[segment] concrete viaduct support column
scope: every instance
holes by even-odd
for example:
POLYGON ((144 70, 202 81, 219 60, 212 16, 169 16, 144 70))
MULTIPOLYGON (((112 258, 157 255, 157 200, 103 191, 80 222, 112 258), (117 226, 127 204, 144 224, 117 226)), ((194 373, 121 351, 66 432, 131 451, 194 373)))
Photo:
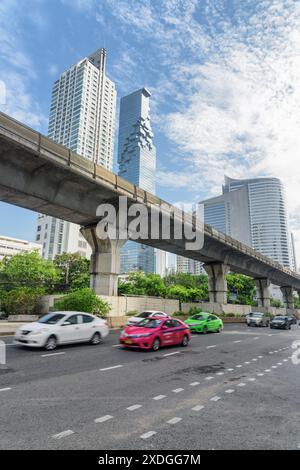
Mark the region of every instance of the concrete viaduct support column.
POLYGON ((287 311, 290 310, 294 310, 293 293, 293 288, 289 286, 283 286, 281 287, 280 287, 283 297, 283 299, 284 305, 287 311))
POLYGON ((227 304, 227 284, 226 275, 229 271, 230 267, 227 265, 220 263, 212 263, 210 264, 205 264, 204 267, 205 270, 208 275, 209 301, 222 304, 227 304))
POLYGON ((90 261, 90 286, 96 293, 101 295, 116 296, 118 295, 118 275, 120 271, 120 250, 126 240, 102 239, 98 239, 96 232, 96 226, 82 227, 81 232, 91 247, 92 249, 92 253, 90 261))
POLYGON ((257 279, 254 279, 254 281, 256 286, 258 305, 260 307, 264 307, 269 308, 271 304, 270 301, 270 281, 266 278, 261 278, 257 279))

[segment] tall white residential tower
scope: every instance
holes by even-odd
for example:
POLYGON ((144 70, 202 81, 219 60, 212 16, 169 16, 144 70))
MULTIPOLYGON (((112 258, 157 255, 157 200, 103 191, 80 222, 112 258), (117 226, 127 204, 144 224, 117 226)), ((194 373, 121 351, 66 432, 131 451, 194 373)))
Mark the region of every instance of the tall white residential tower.
MULTIPOLYGON (((106 56, 105 49, 101 48, 94 53, 78 62, 62 73, 58 80, 54 82, 52 94, 49 123, 48 136, 56 142, 64 145, 80 155, 110 170, 113 168, 113 161, 116 103, 116 92, 115 85, 105 74, 106 56)), ((43 254, 44 258, 53 259, 57 253, 79 251, 83 256, 90 256, 90 250, 85 240, 79 232, 79 226, 49 216, 39 215, 37 223, 37 231, 36 240, 43 245, 43 254)))

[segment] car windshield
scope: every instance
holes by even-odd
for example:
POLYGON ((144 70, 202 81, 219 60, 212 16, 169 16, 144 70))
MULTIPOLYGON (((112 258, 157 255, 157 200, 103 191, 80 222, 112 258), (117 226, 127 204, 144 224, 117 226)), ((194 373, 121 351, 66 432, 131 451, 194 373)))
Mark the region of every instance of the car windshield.
POLYGON ((285 320, 286 317, 282 316, 277 316, 273 319, 278 320, 285 320))
POLYGON ((141 313, 136 315, 136 317, 145 318, 149 317, 150 316, 152 312, 143 312, 141 313))
POLYGON ((256 317, 260 317, 264 315, 261 313, 253 313, 252 316, 256 317))
POLYGON ((57 314, 51 313, 53 314, 48 314, 42 317, 38 320, 39 323, 48 324, 54 324, 58 323, 61 319, 65 317, 65 315, 64 314, 56 313, 57 314))
POLYGON ((145 319, 138 323, 136 326, 140 327, 151 328, 156 328, 160 326, 162 322, 162 320, 156 319, 145 319))
POLYGON ((199 314, 196 314, 191 317, 193 320, 204 320, 208 317, 207 316, 199 314))

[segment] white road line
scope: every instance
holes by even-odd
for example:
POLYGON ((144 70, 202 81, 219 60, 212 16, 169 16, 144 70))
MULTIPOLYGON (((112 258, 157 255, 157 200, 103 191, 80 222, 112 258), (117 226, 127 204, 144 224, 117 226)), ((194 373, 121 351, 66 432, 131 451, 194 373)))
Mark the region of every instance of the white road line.
POLYGON ((218 372, 215 374, 219 376, 224 375, 224 372, 218 372))
POLYGON ((145 439, 147 439, 151 437, 157 433, 154 431, 150 431, 146 433, 145 433, 140 436, 140 438, 145 439))
POLYGON ((287 359, 282 360, 285 362, 286 362, 289 360, 287 359))
POLYGON ((207 349, 214 348, 217 346, 215 345, 210 345, 205 348, 207 349))
POLYGON ((271 372, 271 370, 269 369, 265 369, 265 372, 271 372))
POLYGON ((115 365, 117 366, 113 366, 105 368, 101 368, 100 371, 106 371, 114 369, 123 367, 123 365, 115 365))
POLYGON ((194 411, 199 411, 203 409, 205 407, 202 405, 197 405, 191 409, 194 411))
POLYGON ((64 431, 60 433, 53 435, 52 438, 56 439, 60 439, 67 436, 74 434, 74 431, 70 430, 65 430, 67 431, 64 431))
POLYGON ((228 368, 227 371, 231 372, 231 371, 235 370, 232 368, 228 368))
POLYGON ((274 335, 272 334, 268 334, 269 337, 274 335))
POLYGON ((200 382, 196 382, 198 381, 190 383, 190 386, 196 386, 200 384, 200 382))
POLYGON ((236 365, 236 368, 241 368, 242 366, 243 365, 240 364, 236 365))
POLYGON ((216 401, 215 402, 220 400, 222 398, 218 396, 215 396, 209 399, 212 401, 216 401))
POLYGON ((2 388, 1 387, 0 392, 11 390, 11 387, 5 387, 7 388, 2 388))
POLYGON ((277 365, 282 365, 282 363, 280 362, 278 362, 277 365))
POLYGON ((140 408, 143 406, 139 404, 135 404, 137 405, 133 405, 126 408, 127 410, 131 411, 135 411, 135 410, 140 408))
POLYGON ((167 395, 159 395, 154 397, 153 396, 153 400, 160 400, 167 397, 165 396, 167 395))
POLYGON ((240 343, 242 341, 240 340, 235 340, 234 343, 240 343))
POLYGON ((181 352, 178 351, 169 353, 162 355, 165 357, 175 355, 180 353, 181 352))
POLYGON ((94 422, 97 423, 101 423, 109 420, 113 418, 114 417, 110 415, 106 415, 95 419, 94 422))
POLYGON ((263 356, 258 356, 259 359, 263 358, 263 356))
POLYGON ((178 388, 171 391, 174 393, 179 393, 185 390, 183 389, 185 388, 178 388))
POLYGON ((206 380, 211 380, 215 377, 211 376, 209 376, 204 379, 206 380))
POLYGON ((271 368, 276 369, 278 367, 275 365, 273 366, 271 366, 271 368))
POLYGON ((257 361, 257 358, 253 358, 252 361, 255 361, 253 362, 257 361))
POLYGON ((248 378, 247 380, 251 382, 255 381, 257 379, 253 378, 248 378))
POLYGON ((112 345, 113 348, 118 348, 116 347, 120 348, 122 346, 119 344, 115 344, 117 345, 112 345))
POLYGON ((167 421, 168 424, 175 424, 181 421, 182 419, 183 418, 175 417, 167 421))
POLYGON ((246 383, 240 382, 242 383, 237 384, 237 386, 242 387, 246 386, 246 383))
POLYGON ((272 350, 271 352, 270 350, 269 354, 273 354, 272 350))
POLYGON ((254 337, 253 340, 257 340, 261 338, 258 337, 254 337))
POLYGON ((244 364, 250 364, 250 361, 245 361, 244 364))
POLYGON ((257 376, 264 376, 264 373, 257 373, 257 376))
POLYGON ((47 357, 60 355, 64 355, 66 353, 64 352, 57 352, 55 353, 44 354, 40 356, 42 357, 47 357))
POLYGON ((228 389, 224 392, 230 394, 234 392, 236 390, 232 389, 228 389))

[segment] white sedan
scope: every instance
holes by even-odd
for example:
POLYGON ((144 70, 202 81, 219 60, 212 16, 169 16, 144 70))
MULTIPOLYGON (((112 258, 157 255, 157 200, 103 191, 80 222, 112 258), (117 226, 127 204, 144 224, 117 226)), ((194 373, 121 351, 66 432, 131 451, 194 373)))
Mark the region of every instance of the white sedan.
POLYGON ((150 311, 144 311, 132 317, 131 316, 127 322, 127 325, 133 325, 138 323, 146 318, 159 317, 169 317, 169 315, 164 312, 160 311, 152 311, 148 310, 150 311))
POLYGON ((109 333, 109 329, 106 321, 93 315, 82 312, 52 312, 42 317, 36 322, 25 324, 16 331, 13 344, 32 347, 42 347, 48 350, 54 350, 58 345, 83 342, 89 342, 94 345, 100 344, 102 338, 106 337, 109 333))

